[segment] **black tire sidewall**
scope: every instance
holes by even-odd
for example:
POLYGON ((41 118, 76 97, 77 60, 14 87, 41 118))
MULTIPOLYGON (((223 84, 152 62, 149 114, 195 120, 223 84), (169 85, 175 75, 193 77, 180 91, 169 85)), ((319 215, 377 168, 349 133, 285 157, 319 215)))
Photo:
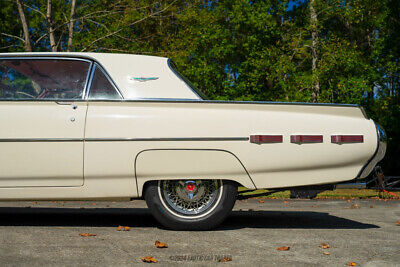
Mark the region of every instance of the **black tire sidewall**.
POLYGON ((188 219, 179 217, 170 212, 163 204, 160 198, 158 191, 159 184, 158 181, 153 181, 145 187, 145 200, 152 214, 160 224, 167 228, 177 230, 208 230, 214 228, 221 223, 230 213, 235 203, 237 194, 237 184, 231 181, 225 181, 224 179, 222 194, 220 200, 212 211, 206 215, 202 217, 194 219, 188 219))

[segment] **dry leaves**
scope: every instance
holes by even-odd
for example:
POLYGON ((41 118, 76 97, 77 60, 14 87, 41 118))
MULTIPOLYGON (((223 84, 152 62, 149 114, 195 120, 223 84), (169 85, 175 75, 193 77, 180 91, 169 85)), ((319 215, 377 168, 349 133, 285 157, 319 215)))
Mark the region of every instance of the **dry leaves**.
POLYGON ((400 221, 396 221, 396 225, 400 226, 400 221))
POLYGON ((158 261, 154 258, 150 256, 146 257, 142 257, 141 259, 143 262, 150 263, 157 263, 158 261))
POLYGON ((277 248, 278 251, 286 251, 290 250, 290 247, 288 246, 285 246, 277 248))
POLYGON ((260 203, 264 203, 264 201, 262 200, 257 201, 260 203))
POLYGON ((321 247, 324 249, 330 248, 330 245, 325 243, 321 243, 321 247))
POLYGON ((161 242, 158 240, 155 241, 155 246, 158 248, 168 248, 168 247, 167 243, 161 242))
POLYGON ((86 237, 98 236, 96 234, 84 233, 80 233, 79 236, 86 237))
POLYGON ((374 206, 370 205, 370 208, 374 208, 374 206))
POLYGON ((283 201, 283 203, 288 204, 290 202, 286 201, 283 201))
POLYGON ((354 204, 350 206, 351 209, 355 209, 359 208, 359 205, 358 204, 354 204))
POLYGON ((232 258, 228 257, 226 257, 221 259, 220 258, 219 262, 227 262, 232 261, 232 258))
POLYGON ((330 253, 325 251, 325 252, 322 253, 325 255, 330 255, 330 253))
POLYGON ((117 231, 130 231, 130 227, 126 226, 118 226, 117 229, 117 231))
POLYGON ((355 266, 358 265, 354 262, 350 262, 346 265, 349 266, 355 266))

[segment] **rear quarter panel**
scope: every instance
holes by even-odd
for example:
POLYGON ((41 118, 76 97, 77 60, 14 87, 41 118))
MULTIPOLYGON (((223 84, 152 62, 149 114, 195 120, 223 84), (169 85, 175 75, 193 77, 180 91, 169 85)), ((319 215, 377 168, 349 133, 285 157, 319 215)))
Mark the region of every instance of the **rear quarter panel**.
MULTIPOLYGON (((334 183, 353 179, 375 152, 377 145, 377 136, 373 121, 365 119, 358 107, 269 104, 241 104, 200 102, 196 103, 154 102, 89 102, 85 136, 85 183, 89 184, 100 179, 113 179, 119 184, 112 187, 116 192, 109 195, 128 195, 134 192, 134 196, 140 196, 142 192, 137 190, 136 178, 142 186, 146 180, 155 180, 149 170, 136 173, 141 167, 134 164, 138 154, 146 150, 190 149, 195 150, 205 149, 227 151, 233 154, 243 165, 249 176, 245 186, 253 188, 276 188, 317 184, 334 183), (283 143, 256 145, 245 139, 240 141, 196 141, 195 138, 214 137, 248 137, 253 134, 274 135, 283 135, 283 143), (324 142, 312 144, 290 144, 290 135, 308 135, 323 134, 324 142), (364 142, 338 145, 330 142, 330 135, 364 135, 364 142), (153 141, 152 138, 171 138, 171 141, 153 141), (194 140, 175 140, 179 138, 194 138, 194 140), (131 141, 117 141, 125 138, 136 140, 131 141), (95 141, 104 138, 109 141, 95 141)), ((170 164, 170 169, 163 169, 170 174, 175 172, 174 179, 188 179, 192 177, 183 176, 178 164, 170 164)), ((232 171, 230 175, 232 180, 244 180, 242 173, 232 171)), ((201 169, 194 169, 193 176, 201 178, 201 169)), ((204 178, 208 178, 214 174, 210 170, 204 178)), ((220 173, 215 172, 215 179, 221 178, 220 173)), ((154 169, 160 163, 154 160, 154 169)))

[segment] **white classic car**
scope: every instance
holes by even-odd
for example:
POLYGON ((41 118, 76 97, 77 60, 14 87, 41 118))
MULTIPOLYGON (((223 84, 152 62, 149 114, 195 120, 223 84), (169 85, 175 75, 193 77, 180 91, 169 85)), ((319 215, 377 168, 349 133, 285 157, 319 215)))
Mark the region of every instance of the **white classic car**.
POLYGON ((231 210, 237 197, 238 185, 253 190, 262 188, 271 189, 297 188, 306 186, 333 184, 367 176, 383 157, 386 149, 385 134, 373 121, 367 118, 361 107, 354 105, 339 105, 288 103, 209 101, 176 71, 173 63, 168 58, 120 54, 80 53, 5 53, 0 55, 0 200, 71 200, 117 198, 145 198, 153 215, 164 226, 175 229, 210 229, 224 220, 231 210))

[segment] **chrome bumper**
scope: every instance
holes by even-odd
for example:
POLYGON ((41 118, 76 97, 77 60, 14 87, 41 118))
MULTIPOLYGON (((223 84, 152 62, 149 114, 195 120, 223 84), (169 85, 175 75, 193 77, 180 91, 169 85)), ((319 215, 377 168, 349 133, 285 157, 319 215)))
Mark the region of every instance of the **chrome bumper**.
POLYGON ((378 141, 377 148, 373 156, 363 168, 360 172, 357 178, 364 178, 368 176, 373 170, 377 163, 383 159, 385 155, 386 151, 387 143, 387 136, 385 132, 382 127, 375 123, 378 138, 377 139, 378 141))

